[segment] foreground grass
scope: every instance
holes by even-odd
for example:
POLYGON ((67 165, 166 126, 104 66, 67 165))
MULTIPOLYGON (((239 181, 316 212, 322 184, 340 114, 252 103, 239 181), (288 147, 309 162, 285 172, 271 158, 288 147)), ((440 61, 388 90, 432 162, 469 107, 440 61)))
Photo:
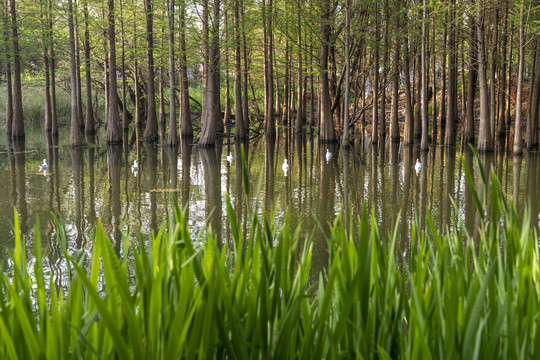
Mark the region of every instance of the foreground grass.
MULTIPOLYGON (((177 210, 167 232, 163 226, 146 247, 143 242, 132 248, 133 265, 117 257, 100 224, 96 228, 91 255, 72 257, 65 252, 72 276, 67 294, 55 287, 51 278, 47 283, 43 271, 39 232, 36 226, 33 269, 28 264, 23 240, 18 234, 12 258, 14 274, 0 276, 0 359, 75 358, 167 359, 176 358, 423 358, 535 358, 540 354, 540 302, 538 245, 536 235, 530 231, 530 214, 521 221, 500 194, 497 180, 492 177, 488 193, 473 193, 478 208, 479 232, 473 239, 463 226, 456 224, 455 231, 440 236, 428 215, 426 231, 413 227, 411 235, 411 258, 407 263, 394 250, 397 233, 390 234, 390 241, 383 241, 375 221, 365 211, 353 229, 345 229, 339 217, 334 224, 328 242, 329 266, 316 282, 310 281, 311 240, 300 239, 300 230, 291 228, 287 222, 278 232, 267 218, 251 216, 249 234, 243 234, 228 200, 228 215, 234 240, 232 248, 219 249, 211 232, 195 242, 189 233, 181 212, 177 210)), ((63 244, 66 237, 59 226, 58 241, 63 244)), ((484 184, 487 176, 480 170, 484 184)), ((20 233, 15 219, 15 231, 20 233)))

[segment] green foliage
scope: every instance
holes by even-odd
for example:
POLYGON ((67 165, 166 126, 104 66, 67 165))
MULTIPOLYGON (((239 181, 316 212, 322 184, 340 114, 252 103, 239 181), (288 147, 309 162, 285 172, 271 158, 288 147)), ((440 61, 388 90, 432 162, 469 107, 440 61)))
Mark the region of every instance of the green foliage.
POLYGON ((312 239, 301 239, 299 228, 292 228, 287 220, 279 231, 268 217, 258 218, 258 208, 250 209, 250 228, 245 234, 227 197, 227 209, 234 242, 221 248, 210 230, 196 242, 191 237, 182 212, 177 207, 167 229, 163 226, 150 242, 130 246, 124 238, 125 259, 133 256, 129 263, 118 256, 98 222, 90 255, 71 255, 66 248, 66 233, 57 221, 57 238, 64 251, 71 277, 66 294, 44 275, 39 225, 35 227, 33 265, 26 260, 27 252, 15 212, 15 248, 12 255, 12 273, 0 275, 0 357, 8 359, 59 358, 347 358, 535 358, 539 353, 540 270, 537 237, 530 229, 530 212, 521 221, 502 195, 498 180, 481 169, 482 193, 476 193, 470 172, 466 168, 466 176, 477 206, 479 227, 474 237, 461 224, 457 224, 443 236, 437 233, 433 220, 428 213, 425 230, 414 224, 411 234, 411 254, 408 260, 396 253, 397 223, 387 242, 381 235, 373 217, 365 209, 354 230, 345 228, 340 216, 334 223, 328 241, 329 263, 325 273, 311 274, 312 239))

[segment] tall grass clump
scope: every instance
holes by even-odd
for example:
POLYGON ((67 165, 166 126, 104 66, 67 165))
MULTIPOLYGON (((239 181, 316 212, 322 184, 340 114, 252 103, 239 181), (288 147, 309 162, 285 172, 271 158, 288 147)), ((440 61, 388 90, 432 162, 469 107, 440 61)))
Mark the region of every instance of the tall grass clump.
MULTIPOLYGON (((13 274, 0 276, 0 359, 37 359, 37 358, 536 358, 540 354, 540 286, 537 234, 530 230, 530 212, 520 221, 513 207, 506 202, 492 173, 488 186, 476 193, 468 169, 467 176, 477 208, 478 227, 472 236, 461 224, 439 235, 429 214, 426 230, 414 225, 411 232, 411 259, 404 259, 395 251, 398 225, 390 232, 388 238, 380 233, 374 217, 366 209, 356 223, 345 229, 341 217, 334 222, 328 241, 329 262, 325 273, 311 274, 312 238, 303 239, 299 228, 292 228, 287 220, 278 231, 267 217, 259 218, 255 207, 248 212, 250 227, 244 234, 230 202, 227 198, 228 216, 233 237, 230 247, 219 248, 210 230, 195 241, 191 237, 181 211, 176 209, 167 229, 163 226, 147 245, 143 240, 129 251, 134 257, 129 261, 123 260, 115 252, 99 222, 94 237, 90 256, 73 256, 64 251, 71 276, 68 291, 56 288, 51 277, 46 281, 38 226, 35 231, 34 260, 31 268, 15 216, 15 248, 12 254, 13 274)), ((58 226, 58 243, 67 242, 61 225, 58 226)), ((480 169, 482 184, 488 185, 488 176, 480 169)))

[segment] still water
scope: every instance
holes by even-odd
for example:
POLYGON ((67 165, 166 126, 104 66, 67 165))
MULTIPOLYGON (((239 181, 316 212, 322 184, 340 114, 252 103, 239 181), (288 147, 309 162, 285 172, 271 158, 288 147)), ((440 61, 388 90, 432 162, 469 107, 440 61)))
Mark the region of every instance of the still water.
MULTIPOLYGON (((165 223, 176 202, 184 208, 191 233, 194 238, 209 225, 221 244, 230 242, 230 228, 227 216, 226 199, 228 195, 238 217, 245 227, 246 200, 251 204, 259 203, 259 213, 266 212, 279 230, 287 214, 293 227, 301 223, 304 235, 313 234, 313 272, 324 269, 327 259, 325 233, 342 210, 346 219, 359 217, 364 206, 372 210, 384 239, 396 227, 396 218, 400 215, 398 251, 408 256, 412 221, 417 215, 421 226, 425 225, 426 213, 430 212, 437 228, 441 233, 454 226, 456 219, 463 222, 472 233, 478 224, 478 218, 464 171, 465 165, 470 167, 476 189, 481 191, 480 176, 471 151, 460 152, 447 147, 434 147, 426 152, 398 144, 390 144, 374 149, 366 145, 343 151, 338 145, 318 144, 315 136, 291 137, 266 140, 264 136, 244 144, 226 140, 214 148, 201 148, 186 142, 177 148, 141 144, 132 148, 97 146, 75 149, 55 146, 27 149, 20 143, 0 150, 0 266, 10 269, 8 258, 14 243, 13 208, 16 207, 28 250, 33 248, 34 226, 39 220, 42 244, 50 254, 60 253, 52 214, 56 214, 65 223, 70 251, 91 248, 90 236, 99 218, 117 251, 121 253, 122 234, 134 241, 141 235, 147 239, 165 223), (244 149, 249 178, 250 193, 246 199, 242 183, 242 145, 244 149), (47 172, 38 171, 44 158, 49 163, 47 172), (285 173, 282 166, 284 159, 288 160, 289 170, 285 173), (422 164, 422 169, 417 173, 415 166, 417 158, 422 164), (139 170, 133 171, 132 164, 138 158, 139 170)), ((530 205, 533 227, 538 228, 539 215, 540 157, 535 154, 520 158, 507 157, 503 152, 482 156, 481 160, 485 169, 491 169, 499 177, 502 190, 516 205, 520 213, 530 205)))

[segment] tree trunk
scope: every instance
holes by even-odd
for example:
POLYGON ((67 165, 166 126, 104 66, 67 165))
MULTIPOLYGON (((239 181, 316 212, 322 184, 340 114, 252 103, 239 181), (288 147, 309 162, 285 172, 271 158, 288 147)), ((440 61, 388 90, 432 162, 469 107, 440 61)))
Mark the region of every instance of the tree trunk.
MULTIPOLYGON (((90 44, 89 23, 88 2, 89 1, 85 0, 84 5, 85 33, 85 62, 86 84, 86 118, 85 131, 86 135, 91 135, 95 134, 95 125, 94 112, 92 102, 92 89, 91 76, 90 53, 90 44)), ((125 104, 126 104, 124 99, 124 108, 126 108, 125 104)))
MULTIPOLYGON (((540 40, 537 41, 535 63, 536 61, 536 69, 533 84, 529 111, 529 115, 527 118, 527 134, 526 136, 527 142, 526 146, 528 151, 533 151, 538 149, 538 120, 540 111, 539 107, 540 93, 540 40)), ((516 119, 517 117, 517 102, 521 103, 520 98, 516 98, 516 119)), ((522 50, 520 48, 520 55, 522 50)), ((520 35, 522 30, 520 29, 520 35)))
POLYGON ((76 63, 76 88, 77 104, 79 127, 81 131, 81 134, 84 133, 85 121, 84 122, 82 103, 82 86, 80 66, 80 54, 79 41, 80 37, 79 33, 78 16, 78 5, 77 0, 75 0, 75 6, 76 6, 74 14, 75 45, 76 63))
MULTIPOLYGON (((146 12, 146 24, 147 56, 147 71, 148 75, 147 86, 147 116, 145 134, 145 140, 149 142, 156 142, 158 138, 158 131, 157 118, 155 104, 155 85, 154 62, 153 49, 154 45, 153 38, 153 13, 152 0, 144 0, 146 12)), ((112 73, 111 77, 116 75, 112 73)))
POLYGON ((186 39, 185 36, 185 0, 182 0, 179 10, 179 29, 180 27, 179 36, 180 58, 179 78, 180 76, 180 112, 179 116, 180 132, 181 137, 188 138, 193 136, 193 131, 189 100, 189 87, 187 69, 186 39))
POLYGON ((12 132, 13 108, 12 76, 11 67, 11 60, 9 46, 10 39, 9 30, 9 15, 7 7, 7 0, 3 5, 4 17, 4 34, 5 46, 4 50, 6 67, 5 69, 6 83, 6 131, 8 136, 11 136, 12 132))
POLYGON ((120 0, 120 12, 121 24, 122 44, 121 69, 123 82, 122 80, 122 100, 123 104, 122 111, 122 125, 124 133, 128 131, 128 122, 127 99, 127 80, 125 79, 126 75, 125 48, 126 39, 125 38, 124 23, 123 8, 123 4, 122 0, 120 0))
POLYGON ((106 138, 108 144, 122 144, 122 132, 118 110, 117 80, 116 77, 116 42, 115 25, 114 4, 114 0, 108 0, 108 37, 109 75, 107 80, 108 84, 108 95, 107 120, 107 129, 106 138))
POLYGON ((175 71, 174 64, 175 60, 174 55, 174 6, 175 0, 167 0, 168 22, 168 45, 169 55, 169 94, 170 98, 169 107, 169 127, 167 144, 170 146, 178 146, 178 136, 176 118, 175 86, 175 71))
POLYGON ((378 97, 379 79, 379 22, 379 18, 378 1, 375 1, 374 4, 375 10, 374 14, 375 18, 375 33, 374 56, 374 63, 372 69, 373 74, 372 79, 373 81, 371 85, 372 99, 372 126, 371 143, 375 145, 378 141, 378 124, 379 110, 378 105, 379 101, 378 97))
POLYGON ((81 144, 81 139, 78 104, 77 93, 77 72, 76 65, 75 42, 72 0, 68 0, 68 11, 69 33, 70 62, 71 76, 71 122, 70 143, 71 147, 79 147, 81 144))
POLYGON ((297 76, 298 84, 297 104, 296 125, 295 130, 296 134, 302 133, 303 125, 303 116, 304 118, 303 109, 303 103, 302 99, 303 91, 303 80, 302 57, 302 52, 301 45, 302 47, 301 36, 301 13, 302 7, 300 1, 298 1, 297 16, 297 30, 298 61, 298 72, 297 76))
POLYGON ((264 78, 265 86, 265 118, 264 120, 265 134, 271 136, 275 136, 274 100, 273 81, 273 67, 272 52, 273 46, 272 23, 273 13, 272 0, 268 0, 268 4, 266 4, 266 0, 262 2, 263 17, 264 49, 264 70, 265 74, 264 78))
POLYGON ((406 34, 404 41, 404 66, 403 70, 404 78, 405 102, 405 112, 404 135, 404 144, 413 144, 414 140, 414 134, 413 112, 411 98, 410 66, 409 59, 410 54, 407 49, 408 47, 408 34, 406 34))
POLYGON ((439 122, 438 143, 443 144, 445 139, 446 117, 447 116, 446 111, 447 92, 446 77, 447 79, 446 72, 447 45, 448 31, 448 15, 446 12, 445 15, 444 21, 443 44, 442 58, 441 75, 441 100, 439 116, 439 122))
POLYGON ((219 85, 219 28, 220 0, 213 0, 213 23, 210 42, 208 52, 207 80, 205 110, 203 109, 204 118, 200 137, 198 144, 204 146, 214 146, 217 135, 217 126, 220 118, 219 97, 219 93, 220 89, 219 85))
MULTIPOLYGON (((516 155, 520 155, 522 153, 521 144, 522 137, 521 135, 522 105, 521 96, 522 98, 523 79, 524 57, 525 57, 524 50, 525 50, 524 27, 523 20, 524 22, 524 5, 521 3, 520 12, 519 46, 518 69, 518 78, 516 100, 515 134, 514 139, 513 153, 516 155)), ((528 133, 533 129, 528 128, 528 133)), ((536 122, 536 118, 532 120, 536 122)))
POLYGON ((44 114, 44 127, 46 132, 51 133, 52 121, 51 101, 50 94, 50 79, 49 56, 49 51, 48 47, 49 43, 47 33, 48 27, 46 18, 44 19, 43 13, 48 10, 44 7, 42 2, 40 2, 40 17, 42 29, 43 54, 45 83, 44 90, 45 109, 44 114))
POLYGON ((500 85, 499 87, 498 106, 499 104, 498 113, 498 118, 497 139, 502 147, 506 142, 506 134, 507 120, 506 115, 505 96, 504 89, 506 89, 506 81, 507 65, 506 61, 507 53, 508 27, 508 21, 509 1, 506 1, 504 19, 504 29, 502 34, 503 38, 502 43, 502 51, 501 62, 502 68, 499 74, 499 81, 500 85))
POLYGON ((469 57, 467 93, 465 125, 464 138, 463 140, 465 144, 474 143, 474 106, 477 83, 477 70, 478 66, 477 61, 477 54, 475 30, 475 19, 471 16, 469 19, 470 23, 469 48, 469 57))
POLYGON ((10 1, 11 13, 11 22, 13 55, 13 115, 11 135, 13 139, 21 139, 25 137, 23 110, 22 95, 21 72, 19 45, 18 34, 17 15, 16 11, 15 0, 10 1))
POLYGON ((331 103, 329 89, 328 64, 328 55, 330 36, 330 26, 329 22, 331 18, 331 5, 330 0, 323 0, 322 5, 322 13, 321 46, 319 63, 320 63, 319 85, 320 89, 320 102, 319 106, 320 110, 320 130, 319 139, 323 142, 333 142, 336 140, 332 115, 331 110, 331 103))
POLYGON ((495 124, 496 114, 496 92, 495 75, 496 69, 497 49, 500 44, 498 44, 498 7, 495 7, 494 12, 495 10, 493 25, 493 29, 491 49, 489 59, 490 57, 489 68, 489 95, 490 117, 490 127, 493 133, 492 137, 495 137, 496 123, 495 124))
POLYGON ((249 125, 250 121, 249 117, 248 90, 248 69, 249 71, 247 56, 247 49, 246 32, 244 18, 245 12, 245 8, 243 0, 240 0, 240 7, 242 11, 241 21, 242 27, 242 33, 243 55, 244 67, 243 72, 243 76, 242 91, 244 95, 243 98, 243 115, 244 125, 247 133, 249 130, 249 125))
POLYGON ((400 72, 399 62, 400 60, 400 38, 396 36, 394 39, 394 45, 393 74, 392 98, 391 111, 390 133, 392 142, 400 142, 399 116, 398 112, 399 110, 399 94, 400 72))
MULTIPOLYGON (((244 123, 242 101, 241 77, 242 73, 241 66, 241 41, 240 34, 241 30, 240 25, 240 0, 234 0, 234 19, 233 17, 234 25, 234 66, 235 70, 234 74, 234 86, 235 108, 235 138, 241 140, 245 139, 247 137, 246 128, 244 123)), ((247 94, 244 94, 245 97, 247 94)))
POLYGON ((493 144, 491 135, 489 111, 489 100, 486 70, 486 58, 484 36, 484 16, 483 5, 480 1, 478 4, 478 23, 476 27, 477 32, 478 52, 479 85, 480 95, 480 124, 478 141, 478 145, 477 147, 479 152, 489 152, 493 150, 493 144))
POLYGON ((422 127, 421 146, 421 150, 428 150, 428 103, 427 94, 428 90, 427 67, 426 52, 428 36, 427 29, 427 7, 426 0, 423 0, 423 10, 422 33, 421 65, 422 83, 422 97, 421 101, 422 105, 422 127))
POLYGON ((455 0, 450 0, 449 19, 448 50, 449 48, 448 60, 448 101, 446 121, 445 140, 445 145, 455 145, 456 141, 457 106, 457 75, 456 52, 456 34, 454 21, 455 17, 455 0))
POLYGON ((343 110, 343 128, 342 147, 346 148, 350 146, 349 129, 349 102, 350 80, 350 53, 349 49, 350 45, 350 0, 346 0, 345 3, 345 91, 343 103, 344 103, 343 110))
POLYGON ((53 28, 52 11, 52 1, 49 1, 48 4, 49 8, 48 17, 48 21, 50 48, 50 64, 51 104, 51 112, 52 118, 51 120, 52 124, 51 133, 54 137, 58 135, 57 111, 56 100, 56 66, 54 46, 53 28))

